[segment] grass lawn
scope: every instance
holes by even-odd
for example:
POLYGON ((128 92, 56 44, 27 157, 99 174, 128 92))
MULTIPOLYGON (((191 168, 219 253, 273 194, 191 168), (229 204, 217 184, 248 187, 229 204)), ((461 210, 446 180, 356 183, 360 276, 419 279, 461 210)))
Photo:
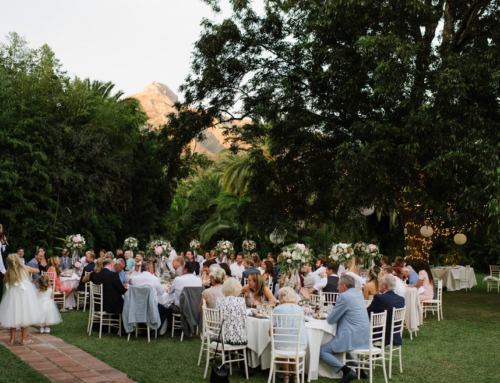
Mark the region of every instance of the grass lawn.
MULTIPOLYGON (((392 382, 451 382, 470 383, 487 382, 500 382, 500 344, 500 294, 496 292, 486 293, 486 287, 481 282, 485 275, 477 274, 479 284, 470 291, 443 292, 443 309, 445 320, 439 322, 433 318, 425 321, 417 336, 410 341, 408 331, 404 332, 403 363, 403 375, 394 366, 392 382)), ((121 371, 126 373, 140 383, 167 382, 203 382, 204 365, 197 367, 198 355, 201 343, 199 336, 180 342, 180 334, 173 338, 166 336, 157 339, 148 344, 146 338, 132 338, 128 343, 125 337, 105 334, 100 341, 95 331, 90 338, 86 332, 88 312, 74 311, 63 315, 63 323, 52 328, 52 334, 88 352, 121 371)), ((268 371, 258 371, 250 380, 254 382, 267 382, 268 371)), ((230 382, 241 382, 245 381, 234 368, 230 382)), ((383 382, 382 370, 378 368, 374 375, 374 381, 383 382)), ((332 382, 328 379, 320 378, 319 382, 332 382)), ((11 356, 14 362, 18 357, 11 356)))
POLYGON ((41 374, 22 360, 16 355, 14 354, 5 347, 0 345, 0 359, 1 363, 0 372, 0 382, 11 383, 22 383, 26 382, 37 383, 49 383, 50 379, 41 374))

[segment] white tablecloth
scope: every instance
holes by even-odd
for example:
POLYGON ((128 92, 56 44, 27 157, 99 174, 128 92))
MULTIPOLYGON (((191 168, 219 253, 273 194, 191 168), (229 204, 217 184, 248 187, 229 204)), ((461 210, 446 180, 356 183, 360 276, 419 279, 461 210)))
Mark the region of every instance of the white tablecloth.
MULTIPOLYGON (((447 286, 447 291, 453 291, 460 290, 461 287, 457 283, 455 283, 455 279, 461 279, 465 278, 465 268, 455 268, 453 269, 445 267, 446 268, 435 268, 431 269, 432 275, 436 282, 439 278, 443 280, 443 287, 447 286)), ((478 284, 477 283, 474 270, 471 266, 470 271, 469 280, 469 284, 468 289, 478 284)))
MULTIPOLYGON (((73 273, 74 274, 70 277, 60 277, 60 282, 62 286, 66 286, 72 288, 78 285, 80 278, 77 274, 73 273)), ((65 304, 65 308, 72 308, 76 306, 75 298, 73 293, 71 293, 66 297, 65 304)))
MULTIPOLYGON (((319 376, 333 378, 342 379, 341 375, 337 374, 327 365, 319 359, 320 349, 321 345, 326 343, 332 340, 336 332, 337 324, 331 325, 324 320, 317 320, 311 319, 306 325, 308 344, 306 352, 305 372, 308 376, 308 381, 317 380, 319 376)), ((247 332, 250 361, 250 366, 255 368, 260 365, 262 369, 269 369, 271 361, 271 339, 269 333, 270 323, 269 319, 261 319, 253 317, 248 317, 247 322, 247 332)), ((338 354, 337 357, 341 358, 342 354, 338 354)))

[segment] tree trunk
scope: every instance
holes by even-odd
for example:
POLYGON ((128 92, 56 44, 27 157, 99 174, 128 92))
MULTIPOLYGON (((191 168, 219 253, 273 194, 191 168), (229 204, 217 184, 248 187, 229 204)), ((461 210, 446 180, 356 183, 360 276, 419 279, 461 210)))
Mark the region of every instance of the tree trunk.
POLYGON ((421 227, 426 225, 425 221, 416 217, 416 209, 412 208, 404 207, 400 214, 404 229, 405 235, 405 260, 411 262, 420 259, 428 260, 429 252, 432 247, 432 238, 434 235, 430 237, 423 237, 420 232, 421 227))

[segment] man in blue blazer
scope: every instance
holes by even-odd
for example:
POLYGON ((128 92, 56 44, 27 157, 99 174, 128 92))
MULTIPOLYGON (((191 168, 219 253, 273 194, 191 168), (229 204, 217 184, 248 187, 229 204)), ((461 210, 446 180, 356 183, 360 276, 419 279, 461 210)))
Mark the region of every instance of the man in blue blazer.
MULTIPOLYGON (((394 290, 397 282, 394 275, 386 274, 381 280, 379 284, 379 294, 374 296, 373 301, 367 309, 368 315, 380 313, 387 311, 385 342, 385 346, 390 344, 393 308, 400 309, 405 306, 405 302, 404 298, 394 293, 394 290)), ((402 340, 400 334, 394 334, 393 345, 398 346, 402 345, 402 340)))
MULTIPOLYGON (((320 359, 326 363, 337 373, 342 370, 343 376, 341 383, 346 383, 357 378, 356 372, 345 365, 334 355, 352 350, 359 349, 368 349, 370 342, 370 324, 363 295, 355 289, 355 283, 353 278, 348 275, 342 275, 339 280, 338 285, 339 294, 335 306, 327 318, 327 322, 331 324, 337 324, 337 329, 336 334, 332 341, 321 346, 320 353, 320 359)), ((367 378, 368 374, 363 370, 360 377, 367 378)), ((346 358, 354 359, 352 355, 348 353, 346 358)), ((348 364, 355 367, 355 362, 348 364)))

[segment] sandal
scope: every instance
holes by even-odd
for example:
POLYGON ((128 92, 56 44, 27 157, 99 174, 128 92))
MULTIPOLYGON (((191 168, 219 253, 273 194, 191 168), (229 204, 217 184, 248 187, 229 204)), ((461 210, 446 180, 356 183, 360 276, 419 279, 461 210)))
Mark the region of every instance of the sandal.
POLYGON ((34 343, 34 341, 30 339, 31 340, 29 340, 26 342, 25 343, 21 342, 20 341, 21 345, 25 346, 33 343, 34 343))
POLYGON ((7 341, 9 342, 6 343, 10 346, 14 345, 15 343, 15 339, 14 342, 7 341))

